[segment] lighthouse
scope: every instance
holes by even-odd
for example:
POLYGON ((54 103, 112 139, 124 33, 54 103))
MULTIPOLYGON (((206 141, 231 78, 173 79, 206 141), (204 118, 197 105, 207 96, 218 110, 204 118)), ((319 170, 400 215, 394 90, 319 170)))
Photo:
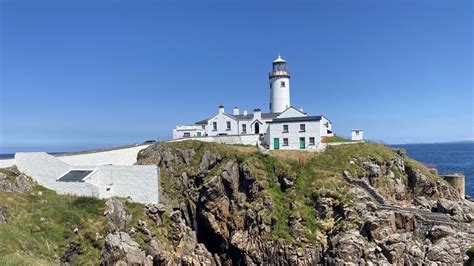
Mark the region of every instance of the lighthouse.
POLYGON ((270 103, 269 108, 271 113, 278 113, 282 112, 291 106, 290 101, 290 76, 289 72, 287 68, 287 62, 279 55, 277 59, 273 61, 272 65, 272 69, 269 74, 270 88, 270 103))

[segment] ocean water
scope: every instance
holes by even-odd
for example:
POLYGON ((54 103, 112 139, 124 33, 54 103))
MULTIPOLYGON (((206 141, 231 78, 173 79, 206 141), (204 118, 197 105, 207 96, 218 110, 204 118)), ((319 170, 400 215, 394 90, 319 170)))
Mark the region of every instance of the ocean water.
POLYGON ((395 145, 391 145, 393 147, 406 149, 407 155, 410 157, 423 163, 431 164, 435 164, 438 170, 439 174, 448 174, 456 172, 464 173, 465 177, 465 182, 466 194, 474 197, 474 142, 468 143, 452 143, 430 144, 417 144, 395 145))

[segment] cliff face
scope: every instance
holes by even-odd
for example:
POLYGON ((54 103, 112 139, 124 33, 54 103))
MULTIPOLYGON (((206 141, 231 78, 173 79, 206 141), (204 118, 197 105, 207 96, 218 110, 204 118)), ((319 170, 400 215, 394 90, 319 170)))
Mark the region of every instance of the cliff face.
POLYGON ((14 169, 0 171, 0 264, 56 264, 147 265, 229 265, 233 264, 332 265, 355 263, 422 264, 432 262, 450 265, 465 262, 474 241, 470 224, 474 217, 472 202, 460 198, 458 192, 439 177, 430 173, 424 166, 381 145, 359 144, 331 148, 321 154, 293 151, 272 152, 268 155, 260 154, 255 147, 232 146, 191 141, 176 143, 156 143, 138 154, 138 164, 157 164, 161 169, 161 203, 146 206, 123 199, 102 200, 59 195, 33 183, 25 176, 14 169))
POLYGON ((473 204, 461 198, 458 193, 439 177, 432 174, 420 164, 381 145, 369 144, 348 145, 330 149, 322 154, 311 154, 300 152, 277 152, 265 156, 249 147, 236 147, 196 142, 154 144, 138 154, 138 164, 157 164, 161 169, 163 215, 170 217, 170 248, 155 260, 163 263, 182 262, 182 250, 191 240, 190 257, 198 251, 202 259, 196 261, 220 264, 242 263, 249 264, 295 264, 302 265, 370 262, 409 263, 431 262, 460 263, 468 259, 466 253, 473 243, 469 224, 473 218, 473 204))

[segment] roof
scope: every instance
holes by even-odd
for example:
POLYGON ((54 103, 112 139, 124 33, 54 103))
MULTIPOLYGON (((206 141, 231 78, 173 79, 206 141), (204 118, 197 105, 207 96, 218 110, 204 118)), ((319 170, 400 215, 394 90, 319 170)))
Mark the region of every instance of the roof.
MULTIPOLYGON (((237 115, 225 114, 228 116, 240 121, 247 120, 251 120, 254 118, 254 114, 241 115, 237 115)), ((273 119, 277 117, 280 113, 261 113, 261 118, 264 120, 273 119)), ((208 118, 197 122, 195 123, 199 125, 206 124, 210 118, 208 118)))
POLYGON ((92 170, 71 170, 65 174, 59 178, 58 177, 57 181, 68 182, 84 182, 84 180, 83 179, 91 173, 94 171, 92 170))
POLYGON ((291 122, 295 122, 314 121, 320 121, 322 116, 303 116, 301 117, 296 117, 280 118, 276 118, 271 121, 267 122, 268 123, 278 123, 291 122))
POLYGON ((279 54, 277 59, 272 62, 275 63, 285 63, 286 61, 284 59, 283 60, 279 54))

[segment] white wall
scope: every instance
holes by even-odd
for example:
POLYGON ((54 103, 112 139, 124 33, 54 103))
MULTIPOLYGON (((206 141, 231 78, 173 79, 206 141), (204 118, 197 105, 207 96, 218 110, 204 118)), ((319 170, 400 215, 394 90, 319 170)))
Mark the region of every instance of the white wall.
POLYGON ((148 147, 150 145, 140 145, 135 147, 105 151, 88 153, 71 155, 57 156, 60 160, 68 164, 75 165, 104 165, 108 164, 119 165, 134 165, 137 161, 137 155, 139 151, 148 147))
POLYGON ((33 178, 38 184, 50 189, 57 191, 60 194, 71 194, 81 196, 99 197, 99 189, 95 185, 83 182, 59 182, 55 180, 71 169, 83 169, 96 170, 92 167, 72 167, 67 164, 48 154, 40 152, 36 153, 16 153, 15 156, 16 165, 20 171, 33 178))
POLYGON ((107 198, 112 196, 131 197, 133 201, 144 203, 157 203, 159 199, 159 173, 156 165, 128 165, 124 166, 112 165, 73 166, 65 163, 57 158, 45 153, 18 153, 15 155, 16 165, 20 171, 31 177, 41 185, 53 190, 61 194, 72 194, 80 196, 90 196, 102 198, 107 198), (78 169, 97 170, 84 182, 65 182, 57 181, 57 179, 72 169, 78 169), (106 188, 110 188, 109 192, 106 188))
POLYGON ((290 101, 290 81, 288 77, 274 77, 270 79, 271 88, 270 92, 271 108, 271 112, 276 113, 282 112, 286 109, 291 106, 290 101), (281 87, 281 82, 285 82, 285 87, 281 87))
POLYGON ((305 150, 309 150, 318 151, 322 148, 321 144, 320 125, 320 121, 305 121, 303 122, 295 122, 273 123, 269 124, 269 129, 268 140, 270 149, 274 149, 274 139, 279 137, 280 149, 283 150, 300 150, 300 144, 299 140, 301 136, 305 138, 305 150), (315 145, 309 145, 309 138, 314 136, 315 140, 315 145), (306 129, 305 132, 300 132, 300 124, 305 124, 306 129), (283 125, 288 125, 288 133, 283 133, 283 125), (288 137, 288 146, 283 146, 284 142, 283 139, 288 137))
POLYGON ((363 132, 364 134, 363 130, 352 130, 352 140, 357 141, 365 139, 363 137, 363 132))
POLYGON ((156 165, 136 165, 132 166, 103 166, 98 170, 96 174, 86 181, 100 188, 99 193, 99 198, 108 198, 112 196, 125 197, 130 197, 134 202, 149 203, 158 203, 159 199, 159 171, 156 165), (110 188, 109 192, 106 188, 110 188))
POLYGON ((220 136, 204 137, 198 138, 173 140, 169 142, 174 142, 190 140, 196 140, 206 142, 212 142, 226 144, 234 144, 251 145, 255 146, 257 143, 259 139, 259 135, 255 134, 249 134, 245 135, 236 135, 220 136))
POLYGON ((221 134, 234 135, 238 134, 239 130, 238 125, 236 120, 223 113, 218 113, 218 114, 208 120, 208 123, 206 127, 206 132, 208 136, 215 136, 221 134), (231 121, 231 129, 227 131, 227 121, 231 121), (215 132, 213 129, 213 122, 217 122, 217 129, 215 132))
POLYGON ((174 129, 173 130, 173 139, 185 138, 185 133, 189 133, 189 137, 198 137, 198 132, 200 132, 201 136, 203 136, 207 133, 206 132, 203 126, 199 125, 192 125, 188 126, 178 126, 174 129))

